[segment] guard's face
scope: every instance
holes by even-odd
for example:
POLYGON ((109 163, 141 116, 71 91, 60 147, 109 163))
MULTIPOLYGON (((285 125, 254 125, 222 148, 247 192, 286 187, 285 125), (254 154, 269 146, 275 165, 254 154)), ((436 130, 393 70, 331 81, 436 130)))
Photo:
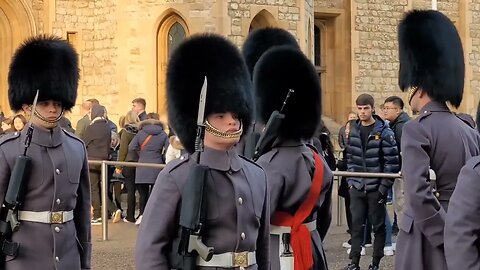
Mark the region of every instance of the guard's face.
MULTIPOLYGON (((239 131, 241 127, 241 122, 237 115, 230 112, 226 112, 224 113, 213 113, 207 116, 207 121, 215 128, 222 132, 229 133, 234 133, 239 131)), ((231 138, 219 137, 214 135, 207 131, 205 134, 205 141, 206 145, 216 149, 222 149, 227 150, 234 146, 239 140, 239 138, 231 138)))
POLYGON ((372 116, 373 112, 373 109, 371 105, 357 105, 357 112, 358 116, 361 121, 365 121, 369 120, 372 116))
POLYGON ((35 115, 31 110, 33 106, 27 106, 24 110, 26 111, 27 115, 31 115, 32 119, 32 123, 38 126, 45 128, 52 128, 58 125, 58 119, 63 112, 63 107, 61 102, 52 100, 46 100, 44 101, 38 101, 35 109, 40 116, 35 115))

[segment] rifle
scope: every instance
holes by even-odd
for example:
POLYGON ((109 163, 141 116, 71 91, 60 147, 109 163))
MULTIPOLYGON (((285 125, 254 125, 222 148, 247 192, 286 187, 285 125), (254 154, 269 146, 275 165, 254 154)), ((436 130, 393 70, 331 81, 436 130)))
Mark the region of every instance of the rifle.
POLYGON ((11 241, 12 233, 18 231, 20 224, 18 220, 18 210, 22 207, 24 200, 24 193, 27 182, 30 176, 32 164, 32 158, 27 155, 27 151, 30 145, 34 129, 32 124, 31 119, 36 107, 39 91, 37 90, 36 96, 35 96, 29 121, 24 146, 24 150, 23 154, 17 157, 13 168, 5 195, 3 204, 0 210, 0 269, 5 269, 5 256, 16 256, 19 248, 19 243, 11 241))
POLYGON ((278 131, 285 116, 282 112, 290 96, 294 91, 293 89, 289 89, 280 111, 276 110, 272 112, 270 117, 264 129, 263 130, 259 140, 255 147, 255 151, 253 156, 253 160, 256 161, 262 155, 267 152, 271 149, 274 142, 278 135, 278 131))
POLYGON ((252 132, 245 137, 245 142, 243 156, 250 159, 253 159, 254 154, 256 145, 260 138, 260 133, 255 131, 255 122, 253 122, 252 128, 252 132))
POLYGON ((209 167, 204 165, 200 165, 200 156, 204 149, 204 136, 205 132, 204 115, 206 101, 207 85, 207 78, 205 77, 200 97, 197 121, 197 131, 195 143, 195 151, 197 154, 197 163, 192 166, 182 192, 182 200, 180 212, 180 237, 174 241, 172 251, 171 262, 173 269, 192 270, 197 269, 197 256, 200 256, 203 260, 207 261, 211 260, 213 253, 213 248, 205 245, 202 241, 202 235, 205 228, 207 209, 205 190, 206 177, 209 167))

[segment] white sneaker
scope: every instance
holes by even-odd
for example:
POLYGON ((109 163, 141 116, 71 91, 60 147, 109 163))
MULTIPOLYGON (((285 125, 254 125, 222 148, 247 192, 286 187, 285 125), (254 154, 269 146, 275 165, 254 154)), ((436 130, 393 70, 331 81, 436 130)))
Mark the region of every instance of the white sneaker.
POLYGON ((140 225, 142 220, 142 216, 144 215, 140 215, 137 220, 136 219, 135 225, 140 225))
POLYGON ((117 223, 121 220, 122 216, 122 211, 119 209, 117 209, 113 215, 112 220, 113 223, 117 223))
POLYGON ((392 256, 394 255, 394 251, 392 246, 386 246, 388 247, 384 247, 384 255, 387 256, 392 256))
POLYGON ((369 243, 364 245, 366 246, 365 247, 369 248, 373 246, 373 244, 369 243))
MULTIPOLYGON (((367 255, 366 254, 366 250, 365 247, 362 247, 360 255, 363 256, 367 255)), ((351 248, 348 248, 347 250, 347 254, 350 254, 351 250, 351 248)))
POLYGON ((342 247, 345 248, 351 248, 351 244, 347 243, 349 242, 344 242, 343 244, 342 242, 342 247))

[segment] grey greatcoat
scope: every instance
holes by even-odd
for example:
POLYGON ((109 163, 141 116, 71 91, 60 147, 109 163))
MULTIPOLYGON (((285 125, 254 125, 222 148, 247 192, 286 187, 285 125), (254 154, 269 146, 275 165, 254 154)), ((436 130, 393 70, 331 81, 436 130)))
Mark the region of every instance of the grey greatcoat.
POLYGON ((397 241, 395 270, 412 269, 419 270, 426 269, 447 269, 444 251, 444 233, 445 217, 450 196, 456 185, 458 174, 468 159, 479 154, 480 136, 476 130, 471 127, 450 111, 446 105, 435 101, 431 101, 421 109, 420 114, 415 120, 411 120, 404 125, 401 146, 405 198, 404 213, 399 225, 400 230, 397 241), (429 166, 436 174, 436 191, 432 192, 432 184, 429 180, 429 166))
POLYGON ((457 184, 449 204, 449 210, 446 215, 444 236, 445 242, 445 252, 448 268, 455 270, 463 270, 480 269, 480 181, 480 155, 470 159, 462 169, 459 174, 457 184))
MULTIPOLYGON (((214 254, 229 252, 255 251, 257 263, 245 269, 252 270, 267 270, 269 265, 269 210, 266 175, 264 171, 257 165, 248 160, 241 158, 234 149, 227 151, 219 151, 205 147, 205 151, 201 155, 200 163, 210 167, 210 175, 207 179, 206 192, 208 199, 207 221, 205 225, 206 230, 203 239, 204 243, 208 246, 214 247, 214 254)), ((165 270, 170 269, 168 265, 168 255, 171 250, 171 243, 178 234, 180 205, 183 199, 181 194, 191 167, 196 161, 196 153, 192 156, 184 155, 180 158, 169 162, 159 175, 145 209, 139 231, 136 247, 136 267, 140 270, 154 269, 159 270, 165 270)), ((218 269, 210 267, 198 267, 199 269, 218 269)))
MULTIPOLYGON (((275 211, 283 211, 288 213, 293 216, 307 197, 311 187, 315 167, 312 149, 306 146, 303 142, 294 140, 288 140, 284 141, 276 141, 273 146, 273 149, 260 157, 257 163, 262 166, 267 174, 270 194, 270 212, 272 217, 275 211)), ((313 269, 318 270, 328 269, 322 241, 326 234, 330 225, 331 219, 331 201, 333 174, 322 157, 324 172, 323 184, 320 197, 310 216, 304 221, 307 223, 317 219, 321 219, 317 223, 317 230, 311 232, 312 248, 314 261, 314 265, 313 269)), ((279 249, 280 241, 279 236, 272 234, 270 238, 270 245, 271 269, 274 270, 280 269, 279 249)))
MULTIPOLYGON (((20 244, 17 257, 6 257, 6 270, 45 269, 53 269, 66 270, 91 268, 91 242, 90 187, 85 146, 80 139, 58 127, 51 130, 35 127, 31 144, 27 153, 32 159, 31 175, 27 182, 24 205, 21 210, 38 212, 49 211, 65 211, 74 210, 74 219, 62 224, 51 224, 21 221, 20 229, 12 235, 12 240, 20 244)), ((10 177, 17 156, 22 155, 27 128, 20 134, 14 133, 5 136, 0 139, 0 201, 3 202, 10 177)))

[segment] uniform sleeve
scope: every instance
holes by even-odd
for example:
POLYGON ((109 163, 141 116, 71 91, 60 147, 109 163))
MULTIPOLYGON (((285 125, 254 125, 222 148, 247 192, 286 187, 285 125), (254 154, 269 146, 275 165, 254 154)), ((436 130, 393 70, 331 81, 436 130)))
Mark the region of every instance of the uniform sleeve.
POLYGON ((446 215, 444 236, 445 240, 445 252, 448 268, 457 270, 480 269, 480 252, 478 247, 480 228, 480 190, 478 168, 473 169, 480 159, 476 159, 476 163, 468 163, 461 171, 458 178, 457 184, 449 203, 449 208, 446 215))
POLYGON ((151 196, 150 196, 144 212, 138 234, 135 253, 136 267, 137 270, 148 270, 152 269, 161 270, 169 270, 168 263, 169 246, 176 234, 177 227, 176 215, 177 207, 180 203, 181 193, 171 176, 171 175, 162 171, 159 175, 154 186, 151 196))
MULTIPOLYGON (((332 216, 332 203, 331 205, 332 200, 333 180, 333 175, 328 172, 328 174, 324 174, 324 181, 327 182, 322 189, 325 195, 324 200, 317 212, 317 229, 323 242, 324 240, 329 228, 331 224, 332 216)), ((324 170, 330 169, 324 165, 324 170)))
MULTIPOLYGON (((399 152, 396 143, 395 136, 393 132, 390 128, 386 128, 382 133, 381 147, 382 151, 381 156, 382 158, 383 172, 388 173, 398 173, 400 169, 399 152)), ((386 191, 393 185, 393 181, 390 179, 381 179, 381 186, 379 190, 382 194, 386 194, 386 191)))
POLYGON ((91 239, 91 211, 90 184, 88 166, 86 154, 86 150, 84 148, 84 162, 81 171, 79 185, 77 192, 77 203, 74 210, 74 219, 75 225, 77 232, 77 237, 82 247, 81 255, 81 269, 91 269, 91 252, 92 248, 91 239))
POLYGON ((428 176, 430 162, 430 158, 428 154, 430 147, 430 142, 426 131, 418 121, 409 121, 404 127, 402 141, 402 167, 404 179, 404 190, 406 201, 411 206, 414 223, 434 247, 439 247, 443 245, 444 223, 445 212, 437 200, 433 195, 428 176))
POLYGON ((285 179, 281 173, 275 170, 275 167, 271 165, 271 163, 266 161, 262 156, 257 163, 264 168, 267 175, 269 195, 270 201, 270 219, 276 210, 278 203, 280 197, 284 187, 285 183, 285 179))
POLYGON ((270 253, 269 249, 270 243, 269 245, 270 237, 270 212, 268 182, 265 178, 265 184, 266 186, 265 191, 265 195, 264 200, 259 232, 256 245, 257 246, 256 255, 258 270, 270 270, 270 257, 269 259, 270 253))
POLYGON ((0 148, 0 202, 3 203, 8 185, 11 173, 11 170, 8 163, 4 153, 3 149, 0 148))

